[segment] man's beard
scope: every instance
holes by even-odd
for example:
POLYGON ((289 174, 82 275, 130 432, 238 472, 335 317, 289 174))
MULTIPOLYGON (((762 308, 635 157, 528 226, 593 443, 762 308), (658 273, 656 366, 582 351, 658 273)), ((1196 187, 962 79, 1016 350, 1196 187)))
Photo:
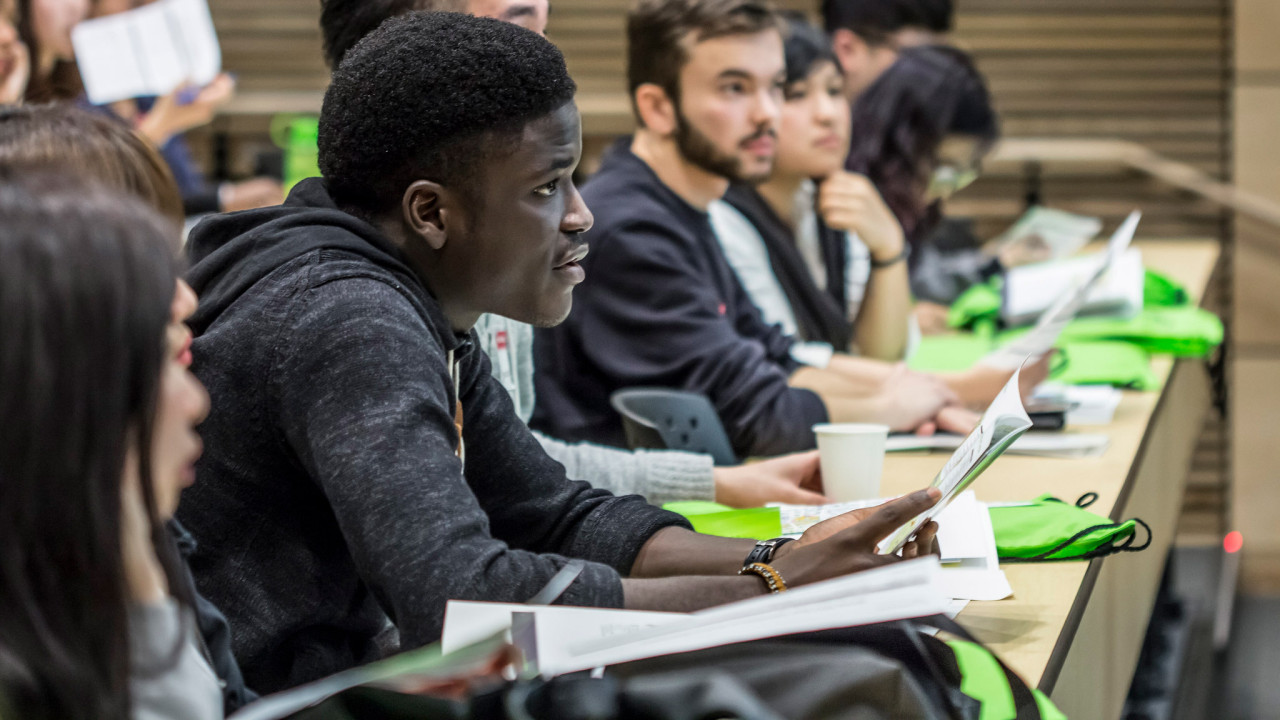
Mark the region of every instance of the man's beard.
MULTIPOLYGON (((676 119, 677 123, 675 138, 678 149, 684 159, 707 172, 727 179, 733 182, 756 184, 766 181, 769 177, 770 171, 749 175, 743 174, 741 157, 721 152, 708 137, 695 127, 677 107, 676 119)), ((762 133, 771 132, 765 129, 762 133)))

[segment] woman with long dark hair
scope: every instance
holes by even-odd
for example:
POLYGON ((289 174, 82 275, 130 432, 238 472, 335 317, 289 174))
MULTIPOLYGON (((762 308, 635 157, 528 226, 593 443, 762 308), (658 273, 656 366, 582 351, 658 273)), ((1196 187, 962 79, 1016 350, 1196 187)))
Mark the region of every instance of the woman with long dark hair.
POLYGON ((946 45, 904 49, 895 63, 854 102, 852 113, 852 140, 846 167, 871 179, 900 222, 911 248, 910 269, 912 292, 918 299, 947 305, 971 284, 983 281, 1011 265, 1039 258, 1018 245, 1002 256, 983 250, 972 236, 943 220, 943 202, 977 178, 982 160, 999 136, 999 125, 985 84, 966 53, 946 45))
MULTIPOLYGON (((787 75, 778 134, 778 151, 770 179, 756 186, 732 184, 722 203, 713 203, 709 213, 726 257, 766 320, 807 342, 824 344, 842 353, 856 350, 865 357, 894 361, 902 359, 907 350, 910 300, 902 229, 867 178, 842 171, 849 142, 849 108, 844 98, 845 79, 826 35, 797 14, 788 16, 788 35, 784 45, 787 75)), ((822 356, 813 345, 805 351, 822 356)))
MULTIPOLYGON (((0 108, 0 171, 16 176, 53 167, 73 168, 78 177, 131 196, 149 206, 168 223, 167 235, 173 257, 180 255, 183 209, 179 192, 168 169, 153 147, 128 127, 103 114, 66 104, 52 104, 0 108)), ((183 572, 194 599, 201 636, 223 687, 224 709, 228 714, 257 698, 246 686, 231 649, 231 632, 222 613, 195 591, 189 570, 183 572)), ((180 359, 190 365, 189 341, 191 333, 183 323, 196 309, 196 295, 182 279, 175 281, 175 304, 169 330, 170 340, 180 359)), ((194 552, 195 542, 174 518, 167 523, 184 558, 194 552)))
POLYGON ((139 201, 78 182, 72 175, 27 174, 0 182, 0 365, 0 414, 6 429, 0 436, 0 700, 2 716, 26 718, 217 718, 223 711, 216 678, 198 649, 190 597, 175 547, 163 524, 175 511, 181 489, 190 482, 201 445, 194 429, 207 411, 208 397, 183 363, 184 346, 169 335, 177 308, 175 261, 169 247, 170 227, 139 201))

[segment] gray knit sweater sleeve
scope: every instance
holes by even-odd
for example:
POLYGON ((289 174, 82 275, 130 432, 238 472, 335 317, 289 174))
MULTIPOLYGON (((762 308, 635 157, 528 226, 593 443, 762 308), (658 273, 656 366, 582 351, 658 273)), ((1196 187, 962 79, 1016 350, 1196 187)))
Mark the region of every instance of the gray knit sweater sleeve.
POLYGON ((695 500, 714 501, 713 463, 710 456, 678 451, 637 450, 633 451, 586 443, 568 443, 534 432, 535 436, 549 456, 561 463, 570 479, 581 480, 619 495, 638 494, 656 506, 669 502, 695 500))
MULTIPOLYGON (((548 455, 563 465, 569 478, 584 481, 618 495, 639 494, 655 506, 668 502, 694 500, 714 500, 713 462, 710 456, 676 451, 631 451, 586 443, 567 443, 540 433, 533 433, 548 455)), ((479 344, 490 358, 494 375, 509 394, 520 418, 527 423, 533 412, 534 400, 533 357, 533 334, 531 326, 497 316, 486 315, 475 325, 479 344)))

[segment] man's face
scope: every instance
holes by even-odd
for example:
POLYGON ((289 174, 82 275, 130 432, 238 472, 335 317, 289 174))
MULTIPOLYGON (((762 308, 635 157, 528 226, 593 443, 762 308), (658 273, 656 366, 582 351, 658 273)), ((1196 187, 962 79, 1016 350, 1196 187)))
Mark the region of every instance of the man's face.
POLYGON ((575 104, 569 103, 547 116, 528 124, 512 151, 496 150, 473 181, 468 205, 458 223, 449 227, 447 243, 440 256, 447 281, 474 311, 491 313, 547 328, 562 322, 572 307, 572 289, 586 277, 579 263, 587 250, 581 235, 592 226, 593 218, 572 180, 572 173, 580 161, 582 149, 580 118, 575 104))
POLYGON ((782 85, 785 79, 782 39, 777 31, 770 30, 750 35, 725 36, 698 42, 690 47, 689 58, 681 72, 675 138, 683 158, 706 171, 731 180, 756 183, 767 179, 772 169, 776 148, 776 132, 782 98, 782 85))
POLYGON ((545 34, 549 15, 549 0, 468 0, 467 9, 468 14, 498 19, 521 26, 540 34, 545 34))

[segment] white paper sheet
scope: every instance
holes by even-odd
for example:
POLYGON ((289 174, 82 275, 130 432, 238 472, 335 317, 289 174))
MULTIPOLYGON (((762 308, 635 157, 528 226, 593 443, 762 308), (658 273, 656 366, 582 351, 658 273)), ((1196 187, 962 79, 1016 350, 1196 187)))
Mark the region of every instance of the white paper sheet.
MULTIPOLYGON (((1072 459, 1076 458, 1101 456, 1109 446, 1109 436, 1101 433, 1067 433, 1052 431, 1028 431, 1012 443, 1006 452, 1015 455, 1072 459)), ((963 436, 947 433, 941 433, 930 436, 894 435, 887 439, 886 452, 904 452, 926 450, 956 450, 964 440, 963 436)))
POLYGON ((511 630, 513 613, 531 613, 548 616, 556 622, 565 621, 566 643, 618 637, 636 631, 669 623, 687 616, 681 613, 662 613, 612 609, 462 601, 452 600, 447 603, 441 644, 444 653, 448 653, 472 644, 503 630, 511 630))
MULTIPOLYGON (((993 544, 982 537, 982 518, 987 512, 971 490, 960 494, 936 519, 939 525, 938 543, 941 550, 941 560, 944 565, 972 558, 985 558, 988 554, 988 546, 993 544)), ((850 511, 882 504, 893 498, 820 505, 800 505, 770 504, 780 510, 783 534, 797 537, 814 524, 850 511)), ((987 534, 992 533, 988 517, 986 529, 987 534)))
POLYGON ((927 521, 937 516, 1019 437, 1031 427, 1031 421, 1023 407, 1019 385, 1020 372, 1018 368, 983 414, 974 430, 966 437, 936 476, 931 485, 941 491, 942 496, 936 505, 903 526, 880 544, 881 551, 888 554, 897 553, 927 521))
POLYGON ((1026 333, 982 359, 981 364, 1007 370, 1018 368, 1026 357, 1038 358, 1052 349, 1061 333, 1108 280, 1119 284, 1128 299, 1137 287, 1136 312, 1142 308, 1143 268, 1140 253, 1129 248, 1142 213, 1135 210, 1113 234, 1104 253, 1099 256, 1061 263, 1032 266, 1015 275, 1012 271, 1006 275, 1004 315, 1007 323, 1013 317, 1038 316, 1035 326, 1026 333), (1043 298, 1052 298, 1043 312, 1040 303, 1043 298), (1053 283, 1055 277, 1059 279, 1065 278, 1065 283, 1053 283), (1018 311, 1016 303, 1021 303, 1025 308, 1018 311))
POLYGON ((798 587, 787 592, 763 596, 691 614, 664 626, 647 629, 619 638, 571 645, 567 658, 557 664, 539 661, 541 674, 548 676, 662 655, 786 635, 946 613, 951 604, 942 592, 938 559, 931 557, 899 563, 815 584, 798 587))
POLYGON ((221 70, 221 52, 206 0, 160 0, 154 3, 129 11, 80 23, 71 32, 78 65, 90 102, 99 105, 129 98, 163 95, 187 83, 199 86, 210 83, 221 70))
POLYGON ((1039 237, 1048 247, 1054 260, 1065 258, 1075 254, 1101 231, 1103 223, 1099 218, 1080 215, 1042 206, 1033 206, 1004 233, 994 240, 1002 248, 1024 241, 1033 236, 1039 237))
POLYGON ((1045 383, 1036 389, 1034 396, 1037 400, 1060 403, 1068 407, 1066 421, 1068 426, 1086 426, 1107 425, 1111 423, 1123 397, 1123 392, 1111 386, 1103 385, 1071 386, 1054 383, 1045 383))

